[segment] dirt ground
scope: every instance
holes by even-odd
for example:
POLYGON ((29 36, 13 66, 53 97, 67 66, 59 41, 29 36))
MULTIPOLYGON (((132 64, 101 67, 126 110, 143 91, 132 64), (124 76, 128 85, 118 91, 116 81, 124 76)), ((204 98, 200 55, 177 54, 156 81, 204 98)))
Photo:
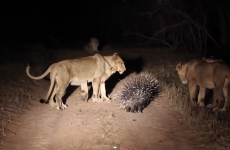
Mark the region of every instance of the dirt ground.
MULTIPOLYGON (((143 113, 128 113, 121 109, 118 109, 117 102, 107 103, 93 103, 90 99, 87 103, 80 100, 79 90, 77 90, 69 96, 67 100, 68 108, 62 111, 53 108, 48 104, 40 104, 38 99, 45 96, 49 86, 49 81, 42 80, 38 82, 38 89, 36 92, 36 97, 32 100, 28 111, 23 116, 19 127, 15 131, 16 135, 8 140, 4 145, 4 150, 69 150, 109 150, 111 145, 119 145, 121 150, 168 150, 169 148, 172 150, 191 150, 198 149, 196 144, 193 141, 193 135, 194 131, 183 131, 183 123, 178 121, 177 113, 166 108, 164 103, 167 102, 157 99, 144 109, 143 113)), ((116 86, 112 94, 115 94, 121 87, 122 82, 119 82, 116 86)))
MULTIPOLYGON (((197 130, 187 130, 186 123, 182 120, 177 112, 167 107, 168 101, 166 97, 160 97, 155 99, 148 107, 143 110, 143 113, 129 113, 124 110, 118 108, 118 104, 115 100, 111 103, 104 102, 102 103, 93 103, 91 99, 87 102, 83 102, 80 98, 79 90, 77 89, 67 98, 66 103, 69 107, 64 110, 58 110, 52 107, 48 104, 43 104, 39 103, 40 98, 45 98, 51 81, 45 80, 36 81, 37 87, 34 98, 30 101, 29 108, 19 119, 20 123, 18 127, 12 130, 15 132, 15 136, 9 137, 3 144, 3 149, 6 150, 108 150, 115 146, 121 150, 192 150, 205 149, 196 139, 196 134, 197 130)), ((128 75, 127 77, 117 83, 111 94, 111 97, 119 91, 124 83, 129 77, 128 75)))
MULTIPOLYGON (((177 113, 166 109, 161 101, 157 99, 142 112, 144 113, 128 113, 121 109, 118 109, 117 102, 107 103, 93 103, 90 99, 87 103, 80 100, 80 96, 77 89, 68 99, 67 103, 69 107, 62 111, 53 108, 48 104, 40 104, 38 100, 41 96, 46 95, 50 82, 45 80, 38 83, 37 97, 32 101, 29 109, 23 117, 20 125, 16 131, 16 135, 10 139, 5 143, 5 150, 53 150, 53 149, 60 150, 66 149, 73 150, 109 150, 111 145, 118 144, 121 150, 165 150, 169 149, 174 150, 192 150, 197 149, 192 140, 190 135, 193 132, 187 133, 182 131, 183 124, 179 123, 177 119, 177 113)), ((117 85, 116 90, 120 87, 117 85)))

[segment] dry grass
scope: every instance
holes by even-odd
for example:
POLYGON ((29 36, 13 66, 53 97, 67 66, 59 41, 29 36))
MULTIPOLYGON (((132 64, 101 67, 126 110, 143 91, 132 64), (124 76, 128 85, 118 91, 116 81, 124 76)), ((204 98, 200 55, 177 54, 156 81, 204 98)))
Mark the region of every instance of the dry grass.
POLYGON ((176 109, 181 115, 188 123, 189 127, 198 131, 198 139, 203 142, 200 144, 207 144, 216 143, 224 147, 230 147, 230 112, 214 112, 206 107, 204 108, 195 108, 195 109, 190 106, 188 89, 188 85, 183 85, 180 81, 175 69, 177 63, 181 62, 183 63, 190 60, 194 58, 202 58, 198 56, 180 55, 178 54, 176 55, 169 51, 162 54, 157 55, 157 53, 153 57, 153 58, 148 60, 144 69, 145 70, 153 72, 155 76, 157 76, 162 86, 162 91, 161 93, 162 99, 166 99, 170 101, 169 107, 176 109))
POLYGON ((11 134, 16 134, 8 128, 10 127, 8 126, 13 126, 17 125, 20 114, 23 114, 24 110, 27 108, 29 99, 31 99, 31 94, 33 83, 25 74, 25 67, 18 65, 4 65, 0 66, 1 75, 0 80, 0 111, 0 141, 3 142, 7 136, 11 134))

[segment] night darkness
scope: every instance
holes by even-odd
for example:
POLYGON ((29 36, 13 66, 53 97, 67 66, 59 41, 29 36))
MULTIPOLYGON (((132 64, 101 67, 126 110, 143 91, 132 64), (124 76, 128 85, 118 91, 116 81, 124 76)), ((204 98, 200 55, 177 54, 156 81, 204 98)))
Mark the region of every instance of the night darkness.
POLYGON ((61 2, 63 1, 55 2, 26 2, 2 3, 1 16, 1 45, 6 45, 11 46, 20 44, 35 43, 41 43, 48 47, 52 47, 52 40, 48 37, 58 39, 58 45, 69 45, 75 42, 88 41, 90 37, 97 37, 103 43, 112 43, 116 42, 131 43, 145 43, 147 40, 151 46, 168 46, 165 42, 174 47, 179 51, 184 51, 190 53, 201 53, 204 55, 221 55, 220 52, 228 55, 229 47, 229 17, 228 2, 221 2, 217 4, 210 1, 184 1, 178 0, 174 1, 166 0, 154 0, 101 0, 93 1, 89 1, 61 2), (196 43, 191 44, 194 39, 191 38, 192 34, 199 37, 198 28, 204 28, 202 32, 207 31, 211 38, 206 35, 206 41, 204 42, 204 36, 199 39, 200 46, 196 43), (191 19, 195 24, 200 27, 194 26, 191 22, 191 19), (138 35, 127 34, 128 33, 137 33, 138 35), (149 38, 144 38, 139 35, 142 35, 149 38), (202 42, 206 43, 206 46, 204 47, 202 42), (193 33, 189 34, 192 28, 193 33), (186 17, 187 14, 190 18, 186 17), (160 31, 165 30, 165 32, 160 31))
POLYGON ((121 1, 118 0, 114 1, 110 1, 103 0, 99 1, 82 1, 68 3, 66 2, 35 2, 15 4, 9 4, 4 7, 6 11, 2 11, 1 15, 3 27, 1 36, 5 41, 9 42, 13 40, 15 42, 29 42, 42 41, 46 35, 52 35, 60 39, 60 41, 65 42, 73 40, 87 40, 91 37, 97 37, 100 39, 116 40, 120 39, 121 33, 120 29, 121 19, 120 21, 121 13, 121 1))

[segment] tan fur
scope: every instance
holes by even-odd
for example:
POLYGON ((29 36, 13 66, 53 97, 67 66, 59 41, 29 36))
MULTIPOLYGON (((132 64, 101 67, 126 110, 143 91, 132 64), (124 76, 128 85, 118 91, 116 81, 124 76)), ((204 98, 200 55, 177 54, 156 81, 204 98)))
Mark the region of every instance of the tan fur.
POLYGON ((201 100, 204 100, 206 88, 211 89, 213 89, 213 103, 208 105, 209 108, 215 108, 212 110, 219 110, 220 108, 221 101, 224 95, 225 101, 224 107, 220 110, 222 111, 226 111, 228 109, 229 105, 229 96, 228 96, 230 81, 230 68, 225 63, 218 61, 210 63, 204 61, 199 59, 196 59, 182 65, 181 63, 177 64, 176 69, 180 79, 183 84, 188 84, 190 96, 190 99, 192 106, 196 106, 195 100, 195 96, 196 86, 197 84, 200 88, 200 89, 198 97, 198 105, 200 106, 204 106, 204 102, 201 100), (218 106, 217 103, 217 98, 219 101, 218 106))
POLYGON ((215 62, 220 62, 224 60, 221 60, 217 59, 207 58, 203 57, 202 60, 202 61, 210 63, 215 62))
POLYGON ((72 60, 67 60, 61 61, 57 63, 52 64, 41 76, 37 77, 32 76, 29 72, 30 66, 28 65, 26 69, 26 72, 29 77, 36 80, 44 78, 50 72, 50 76, 51 84, 49 90, 46 97, 46 102, 49 100, 51 106, 55 105, 53 99, 56 93, 56 99, 57 109, 62 108, 60 109, 65 109, 67 106, 62 103, 62 97, 64 96, 66 88, 69 84, 79 86, 81 86, 81 95, 83 100, 88 100, 88 90, 87 83, 92 81, 93 91, 93 102, 100 102, 99 94, 101 94, 102 99, 110 100, 106 95, 105 82, 111 75, 117 71, 121 74, 126 70, 123 60, 119 57, 117 53, 115 53, 111 56, 107 56, 103 57, 99 54, 95 54, 95 55, 72 60))
POLYGON ((90 42, 86 45, 84 47, 84 51, 88 52, 89 53, 98 53, 99 51, 98 50, 99 42, 97 38, 90 38, 90 42))

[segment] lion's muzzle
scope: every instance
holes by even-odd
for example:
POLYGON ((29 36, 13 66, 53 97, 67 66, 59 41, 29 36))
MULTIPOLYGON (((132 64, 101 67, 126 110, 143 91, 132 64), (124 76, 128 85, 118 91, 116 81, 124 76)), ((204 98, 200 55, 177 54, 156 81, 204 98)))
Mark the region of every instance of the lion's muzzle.
POLYGON ((119 74, 123 74, 124 71, 119 71, 118 70, 119 74))

